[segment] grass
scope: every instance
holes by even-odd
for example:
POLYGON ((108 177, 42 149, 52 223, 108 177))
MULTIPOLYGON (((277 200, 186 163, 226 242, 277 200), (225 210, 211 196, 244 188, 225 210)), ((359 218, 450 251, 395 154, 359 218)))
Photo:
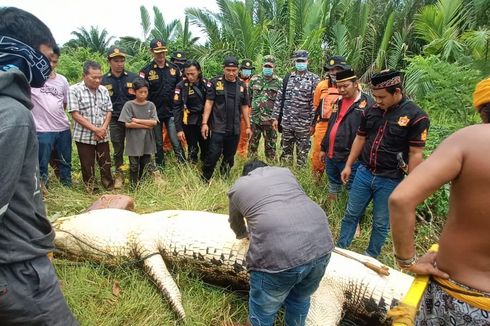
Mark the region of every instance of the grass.
MULTIPOLYGON (((53 261, 61 282, 63 291, 72 310, 82 325, 175 325, 178 321, 170 308, 151 281, 137 264, 126 264, 119 266, 107 266, 85 261, 73 262, 58 256, 53 261), (122 290, 118 294, 117 286, 122 290)), ((222 179, 216 176, 208 186, 199 179, 199 171, 196 167, 177 165, 172 157, 163 172, 163 183, 156 184, 150 180, 143 183, 134 191, 128 191, 127 180, 125 189, 118 192, 130 195, 135 199, 137 213, 143 213, 171 209, 200 210, 227 214, 227 191, 240 174, 244 161, 238 159, 229 179, 222 179)), ((172 273, 182 293, 182 299, 187 315, 187 325, 229 325, 233 322, 245 323, 247 314, 247 297, 241 293, 235 293, 205 284, 187 267, 182 267, 172 273)), ((70 189, 64 188, 52 177, 50 183, 50 191, 45 201, 50 220, 82 212, 102 194, 90 195, 84 191, 79 173, 74 172, 74 187, 70 189)), ((291 168, 308 195, 325 209, 334 238, 338 236, 347 198, 345 194, 335 204, 325 207, 326 184, 319 185, 315 184, 309 167, 301 169, 291 168)), ((418 229, 417 238, 420 254, 424 251, 435 241, 440 226, 435 223, 423 225, 418 229)), ((370 207, 361 223, 362 235, 354 241, 350 249, 362 253, 368 245, 370 232, 370 207)), ((387 240, 380 259, 383 263, 393 266, 391 238, 387 240)), ((78 164, 75 150, 74 164, 78 164)), ((275 324, 282 325, 280 320, 275 324)))

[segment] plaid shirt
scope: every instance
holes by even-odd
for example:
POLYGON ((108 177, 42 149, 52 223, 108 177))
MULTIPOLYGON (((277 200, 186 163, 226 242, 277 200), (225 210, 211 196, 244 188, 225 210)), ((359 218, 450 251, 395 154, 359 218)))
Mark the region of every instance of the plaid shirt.
MULTIPOLYGON (((70 89, 68 99, 68 112, 77 112, 92 124, 98 127, 102 127, 107 113, 112 111, 112 105, 108 90, 103 86, 99 86, 94 95, 85 85, 84 81, 71 86, 70 89)), ((95 145, 99 142, 105 142, 109 141, 109 131, 104 139, 105 140, 96 141, 94 137, 95 133, 74 121, 73 141, 88 144, 95 145)))

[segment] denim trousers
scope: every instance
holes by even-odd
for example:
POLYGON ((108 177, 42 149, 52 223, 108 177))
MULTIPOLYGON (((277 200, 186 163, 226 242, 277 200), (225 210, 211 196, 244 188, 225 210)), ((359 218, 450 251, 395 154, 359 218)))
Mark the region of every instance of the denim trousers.
POLYGON ((276 315, 282 305, 285 309, 285 320, 286 326, 304 326, 310 305, 311 296, 317 289, 324 274, 330 258, 330 254, 322 257, 300 266, 292 268, 288 270, 276 273, 271 273, 256 271, 251 271, 250 276, 249 315, 249 320, 252 326, 273 326, 276 315))
MULTIPOLYGON (((339 160, 326 158, 325 163, 328 182, 328 192, 331 194, 340 194, 342 190, 343 183, 341 179, 341 173, 345 166, 346 162, 342 160, 339 160)), ((360 163, 357 162, 352 165, 351 174, 346 186, 347 191, 350 191, 357 169, 360 163)))
POLYGON ((38 154, 40 174, 42 182, 47 186, 48 182, 48 166, 53 150, 56 154, 55 157, 56 165, 59 170, 60 180, 63 185, 67 186, 71 186, 72 182, 71 175, 71 169, 72 147, 71 142, 72 138, 71 133, 69 129, 61 132, 38 132, 37 135, 39 146, 39 150, 38 154))
POLYGON ((202 176, 204 180, 209 181, 212 176, 217 163, 223 153, 223 157, 220 168, 221 175, 227 176, 234 164, 234 157, 237 150, 239 139, 239 135, 211 132, 209 140, 209 145, 207 154, 205 158, 202 170, 203 172, 202 176))
POLYGON ((179 162, 185 162, 185 159, 182 148, 178 139, 176 130, 175 126, 174 117, 169 117, 161 120, 154 128, 156 147, 155 162, 157 166, 162 167, 164 166, 163 135, 163 124, 167 129, 167 134, 168 134, 175 154, 179 162))
POLYGON ((389 220, 388 199, 392 192, 401 181, 401 179, 396 179, 378 176, 372 174, 365 165, 361 164, 357 170, 349 195, 346 211, 342 221, 339 238, 336 245, 341 248, 347 248, 351 243, 355 234, 356 228, 358 223, 370 201, 373 200, 373 217, 370 241, 367 249, 366 254, 372 257, 378 257, 385 242, 389 229, 389 220))

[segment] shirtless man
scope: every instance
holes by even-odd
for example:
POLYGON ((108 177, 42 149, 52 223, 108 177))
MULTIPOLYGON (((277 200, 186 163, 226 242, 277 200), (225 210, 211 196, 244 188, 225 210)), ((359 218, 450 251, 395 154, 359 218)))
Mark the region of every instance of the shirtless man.
POLYGON ((458 131, 442 142, 434 153, 407 177, 392 193, 389 202, 391 225, 397 263, 401 268, 414 273, 432 275, 420 306, 416 319, 416 325, 438 325, 444 321, 449 325, 455 324, 487 325, 490 321, 490 207, 488 203, 490 196, 490 163, 488 155, 490 149, 490 79, 485 79, 477 85, 474 95, 474 105, 480 114, 484 124, 467 127, 458 131), (447 182, 451 182, 451 194, 447 221, 440 236, 438 252, 431 252, 418 259, 416 257, 414 241, 415 213, 416 206, 447 182))

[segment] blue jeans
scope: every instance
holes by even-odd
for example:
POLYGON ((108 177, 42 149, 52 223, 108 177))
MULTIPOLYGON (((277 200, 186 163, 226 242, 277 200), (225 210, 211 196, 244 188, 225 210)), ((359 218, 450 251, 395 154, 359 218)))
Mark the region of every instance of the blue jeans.
MULTIPOLYGON (((344 168, 346 163, 345 161, 326 158, 325 162, 327 178, 328 178, 328 192, 331 194, 338 194, 342 191, 342 187, 343 183, 341 179, 341 173, 344 168)), ((360 163, 358 161, 352 165, 351 174, 348 182, 346 186, 347 191, 350 191, 357 169, 360 163)))
POLYGON ((175 126, 174 117, 168 117, 170 118, 161 119, 160 123, 157 123, 153 130, 154 130, 156 146, 156 152, 155 157, 156 165, 162 167, 164 166, 164 155, 163 146, 164 142, 162 133, 163 129, 163 125, 164 123, 167 130, 168 138, 169 136, 171 144, 178 161, 181 162, 185 162, 185 159, 182 148, 178 139, 175 126))
POLYGON ((388 199, 392 192, 401 181, 401 179, 396 179, 378 176, 373 175, 362 163, 357 170, 349 196, 346 212, 342 222, 339 238, 336 245, 341 248, 347 248, 351 243, 355 234, 356 228, 358 223, 370 201, 373 200, 373 215, 372 230, 369 244, 365 254, 375 258, 380 254, 389 230, 389 220, 388 199))
POLYGON ((255 271, 251 271, 250 276, 249 319, 252 326, 272 326, 278 311, 283 304, 285 308, 285 318, 286 326, 304 326, 309 309, 311 296, 316 291, 323 276, 331 255, 329 254, 320 258, 303 265, 278 273, 270 273, 255 271))
POLYGON ((71 186, 72 181, 71 178, 71 168, 72 146, 71 141, 72 139, 70 129, 59 132, 38 132, 37 135, 39 146, 38 157, 41 180, 47 187, 48 181, 48 167, 53 149, 56 153, 56 162, 59 169, 61 183, 66 186, 71 186))

